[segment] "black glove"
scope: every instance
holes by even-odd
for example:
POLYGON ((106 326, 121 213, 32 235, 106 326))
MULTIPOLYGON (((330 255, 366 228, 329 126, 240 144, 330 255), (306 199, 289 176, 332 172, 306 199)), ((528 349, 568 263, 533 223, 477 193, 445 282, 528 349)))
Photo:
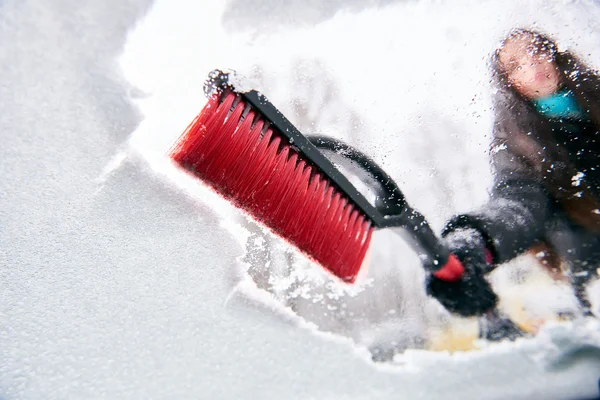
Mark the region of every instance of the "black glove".
POLYGON ((446 245, 450 252, 458 258, 464 267, 464 273, 458 281, 448 282, 440 279, 431 274, 427 276, 426 285, 427 293, 435 298, 447 309, 451 312, 465 317, 470 316, 480 315, 492 309, 497 305, 498 299, 485 276, 492 268, 486 261, 486 243, 481 233, 474 229, 460 229, 449 233, 444 239, 446 245))

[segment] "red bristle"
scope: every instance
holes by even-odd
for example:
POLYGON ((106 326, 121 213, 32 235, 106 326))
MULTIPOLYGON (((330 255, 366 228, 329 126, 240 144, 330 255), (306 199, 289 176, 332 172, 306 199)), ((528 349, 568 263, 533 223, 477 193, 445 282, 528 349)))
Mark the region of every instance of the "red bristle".
MULTIPOLYGON (((330 204, 324 217, 324 226, 331 226, 336 219, 336 216, 340 213, 343 208, 344 203, 341 196, 340 192, 334 192, 330 204)), ((327 250, 326 243, 321 243, 321 246, 316 249, 319 253, 327 250)))
POLYGON ((237 96, 233 93, 229 93, 221 97, 222 102, 218 106, 216 110, 211 113, 207 113, 205 117, 201 122, 206 125, 207 129, 212 128, 216 126, 221 126, 226 119, 237 96))
POLYGON ((273 214, 273 218, 282 222, 281 230, 285 232, 290 231, 289 224, 293 220, 293 216, 297 210, 291 206, 295 198, 303 196, 308 185, 308 178, 303 179, 303 174, 310 174, 310 169, 306 167, 305 161, 297 162, 299 156, 294 152, 294 156, 290 158, 286 169, 282 173, 280 177, 285 183, 282 189, 283 195, 279 204, 275 204, 275 209, 273 214))
POLYGON ((313 167, 308 165, 306 173, 302 176, 304 177, 302 184, 303 194, 295 198, 293 203, 289 205, 294 208, 298 214, 302 216, 302 218, 291 218, 291 223, 289 228, 296 236, 300 237, 303 229, 309 228, 305 222, 308 209, 316 206, 312 200, 315 188, 317 182, 315 178, 310 179, 308 186, 305 186, 304 180, 308 174, 312 174, 313 167))
POLYGON ((305 238, 308 243, 314 236, 320 233, 315 229, 317 225, 316 220, 318 214, 322 209, 322 200, 323 196, 326 192, 326 182, 322 179, 320 174, 313 175, 313 183, 309 188, 309 192, 305 201, 309 207, 305 207, 304 218, 311 221, 315 221, 316 222, 310 225, 304 224, 300 227, 300 236, 305 238))
MULTIPOLYGON (((356 231, 357 227, 358 218, 359 214, 357 210, 353 210, 345 228, 345 235, 341 241, 340 239, 340 248, 339 250, 340 258, 346 262, 347 258, 354 253, 353 249, 351 245, 356 242, 358 232, 356 231)), ((348 273, 347 268, 342 268, 339 275, 346 276, 348 273)))
POLYGON ((181 144, 173 153, 173 160, 177 162, 184 167, 192 171, 196 170, 194 165, 202 160, 198 156, 202 154, 202 146, 207 137, 206 133, 209 129, 213 130, 215 126, 214 122, 221 118, 225 117, 235 97, 234 95, 226 99, 223 103, 219 105, 219 97, 214 94, 196 119, 181 136, 177 142, 181 144))
POLYGON ((238 129, 240 133, 233 136, 233 141, 231 144, 230 152, 233 154, 240 154, 248 145, 248 140, 251 136, 244 133, 249 132, 254 121, 255 113, 253 110, 250 110, 246 116, 243 122, 238 129))
MULTIPOLYGON (((213 113, 208 113, 203 116, 204 117, 196 122, 203 125, 206 132, 212 132, 216 130, 219 130, 228 114, 235 99, 235 94, 229 94, 221 104, 216 109, 213 113)), ((214 146, 214 142, 221 137, 220 136, 208 135, 205 134, 199 135, 195 142, 194 154, 203 156, 194 158, 191 165, 195 166, 199 163, 199 167, 205 165, 200 163, 210 155, 210 149, 214 146)), ((190 136, 192 136, 194 132, 190 132, 190 136)), ((189 157, 195 157, 191 153, 189 157)))
POLYGON ((312 172, 312 167, 307 164, 305 160, 301 160, 296 169, 293 175, 289 176, 290 181, 292 181, 294 185, 294 194, 289 201, 286 212, 283 217, 283 221, 285 224, 286 230, 292 232, 295 227, 295 224, 298 219, 293 217, 300 214, 298 212, 298 207, 295 203, 298 199, 302 199, 306 196, 310 182, 310 176, 312 172))
POLYGON ((245 177, 238 181, 238 197, 241 205, 253 208, 257 206, 256 199, 255 199, 257 191, 264 182, 262 179, 265 173, 270 173, 271 169, 269 168, 265 169, 263 164, 260 163, 269 149, 268 145, 274 132, 269 128, 259 140, 258 145, 246 160, 238 160, 241 164, 245 163, 247 165, 246 170, 245 177))
POLYGON ((335 239, 334 245, 330 250, 331 255, 338 259, 341 257, 341 253, 340 248, 345 237, 346 224, 351 214, 352 208, 348 202, 346 198, 342 199, 343 208, 341 212, 337 215, 331 226, 332 227, 331 231, 335 234, 334 241, 335 239))
POLYGON ((317 237, 318 233, 323 225, 325 215, 330 202, 333 195, 333 186, 328 185, 328 181, 323 178, 321 182, 324 187, 318 191, 320 194, 318 200, 319 207, 314 207, 314 213, 309 217, 315 220, 314 230, 306 232, 307 241, 312 242, 317 237))
MULTIPOLYGON (((244 104, 242 102, 238 102, 232 114, 227 119, 224 125, 219 129, 221 133, 217 136, 208 136, 203 148, 204 158, 204 162, 201 167, 205 174, 207 179, 214 180, 223 171, 219 169, 219 165, 223 160, 227 160, 227 157, 223 157, 229 150, 228 146, 231 140, 231 136, 234 132, 235 128, 244 108, 244 104)), ((206 127, 208 131, 210 128, 206 127)))
MULTIPOLYGON (((282 180, 284 172, 286 171, 286 164, 292 164, 289 160, 289 153, 291 149, 289 146, 283 146, 282 150, 275 156, 272 173, 266 180, 262 190, 257 198, 261 203, 261 207, 267 211, 268 219, 275 219, 277 204, 280 204, 286 197, 286 189, 288 182, 282 180), (277 187, 277 191, 275 194, 267 190, 271 187, 277 187)), ((273 141, 273 146, 279 146, 277 139, 273 141)))
POLYGON ((236 186, 238 181, 247 178, 247 163, 243 162, 239 162, 239 160, 249 160, 251 156, 258 147, 260 139, 261 132, 264 126, 264 121, 258 120, 248 135, 241 131, 240 140, 243 136, 247 136, 247 140, 244 141, 243 145, 239 150, 239 152, 231 153, 238 155, 238 160, 233 160, 229 176, 232 183, 236 186))
POLYGON ((353 282, 358 273, 370 242, 373 229, 371 222, 326 178, 319 173, 316 167, 309 163, 276 131, 272 128, 253 110, 247 111, 248 106, 239 95, 229 92, 220 96, 213 96, 200 113, 185 130, 171 151, 172 160, 189 170, 235 204, 245 210, 343 280, 353 282))
MULTIPOLYGON (((334 190, 335 190, 333 186, 329 186, 325 192, 323 196, 323 201, 321 206, 319 209, 320 212, 318 216, 316 221, 315 232, 314 236, 309 239, 312 241, 316 240, 318 234, 316 232, 327 226, 327 219, 328 213, 334 197, 334 190)), ((321 252, 323 243, 322 241, 321 245, 316 247, 315 252, 321 252)))
MULTIPOLYGON (((223 154, 226 153, 236 154, 236 151, 239 151, 239 147, 238 142, 244 142, 240 138, 245 135, 238 134, 235 125, 232 124, 223 128, 223 134, 220 139, 219 143, 215 145, 214 151, 215 151, 214 155, 206 155, 212 159, 212 164, 206 166, 207 170, 215 171, 215 173, 224 174, 229 174, 229 170, 236 160, 231 157, 224 157, 223 154)), ((239 103, 236 107, 234 113, 228 118, 228 123, 234 118, 239 118, 244 108, 243 103, 239 103)), ((250 127, 251 121, 244 121, 238 129, 242 132, 250 127)), ((228 180, 219 180, 226 184, 228 180)))

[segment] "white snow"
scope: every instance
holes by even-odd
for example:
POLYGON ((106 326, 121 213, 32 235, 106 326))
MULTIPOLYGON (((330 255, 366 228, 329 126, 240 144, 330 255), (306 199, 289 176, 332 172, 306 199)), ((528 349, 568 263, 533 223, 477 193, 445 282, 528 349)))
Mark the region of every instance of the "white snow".
MULTIPOLYGON (((65 0, 57 3, 5 1, 0 7, 0 89, 0 133, 5 144, 0 150, 0 399, 74 398, 363 399, 409 398, 512 399, 582 399, 597 395, 600 370, 598 320, 546 325, 534 339, 483 346, 481 350, 454 354, 415 349, 424 336, 448 322, 446 315, 422 293, 419 259, 395 232, 376 232, 368 272, 355 287, 338 284, 216 195, 179 172, 165 159, 167 148, 203 105, 202 82, 212 68, 232 68, 267 95, 304 133, 318 132, 342 138, 371 155, 398 181, 411 204, 428 217, 436 232, 450 215, 484 203, 491 179, 487 159, 491 114, 485 62, 489 53, 510 27, 527 23, 554 33, 562 47, 572 47, 593 65, 600 65, 596 49, 600 33, 600 9, 592 2, 546 1, 479 1, 349 2, 207 1, 192 2, 157 0, 151 8, 143 1, 88 3, 65 0), (372 353, 388 355, 405 346, 412 347, 386 363, 371 362, 372 353), (139 108, 139 125, 131 101, 139 108)), ((496 285, 509 292, 518 262, 493 277, 496 285)), ((548 302, 565 288, 550 289, 541 296, 548 302)))

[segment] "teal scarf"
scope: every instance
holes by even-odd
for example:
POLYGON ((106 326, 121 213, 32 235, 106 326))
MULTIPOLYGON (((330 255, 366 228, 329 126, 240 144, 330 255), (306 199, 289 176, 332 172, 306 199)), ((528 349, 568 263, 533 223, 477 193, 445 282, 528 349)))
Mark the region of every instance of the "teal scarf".
POLYGON ((549 96, 534 100, 533 103, 537 111, 542 115, 550 119, 570 119, 583 120, 587 119, 584 112, 578 104, 574 93, 567 89, 565 90, 561 90, 549 96))

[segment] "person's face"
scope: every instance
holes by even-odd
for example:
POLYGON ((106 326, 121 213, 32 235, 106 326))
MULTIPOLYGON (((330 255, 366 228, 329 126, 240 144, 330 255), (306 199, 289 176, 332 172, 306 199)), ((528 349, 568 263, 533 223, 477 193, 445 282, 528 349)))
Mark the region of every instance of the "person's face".
POLYGON ((507 40, 499 53, 498 59, 507 76, 509 83, 523 96, 529 99, 535 99, 545 97, 551 95, 559 88, 560 80, 560 73, 558 68, 553 59, 552 55, 538 48, 531 37, 521 37, 507 40))

